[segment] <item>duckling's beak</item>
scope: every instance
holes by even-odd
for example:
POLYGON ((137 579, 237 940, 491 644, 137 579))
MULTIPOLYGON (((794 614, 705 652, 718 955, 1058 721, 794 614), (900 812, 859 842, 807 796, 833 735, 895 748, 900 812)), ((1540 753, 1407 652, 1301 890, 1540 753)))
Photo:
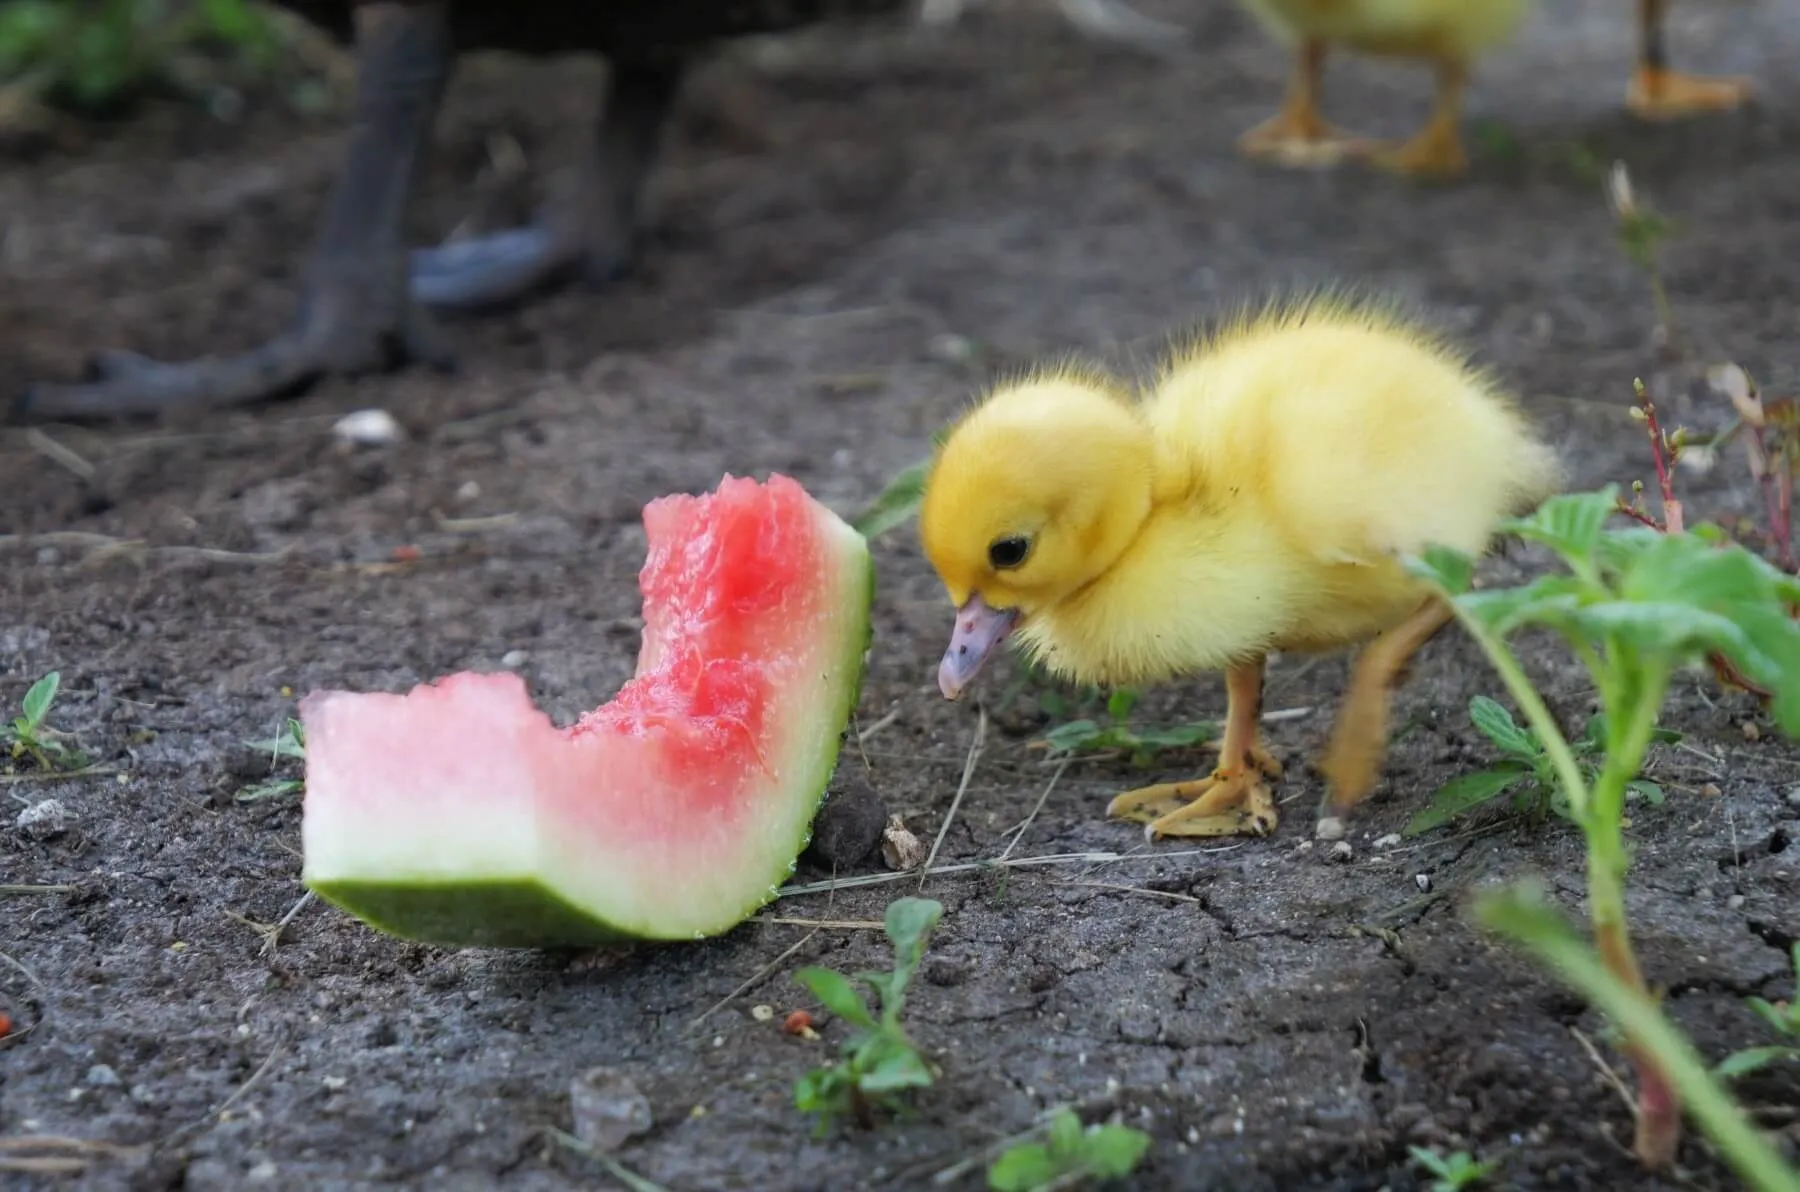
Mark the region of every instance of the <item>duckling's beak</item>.
POLYGON ((1015 627, 1019 616, 1018 608, 998 609, 990 608, 978 593, 972 595, 958 610, 952 639, 940 665, 938 679, 940 690, 949 701, 959 699, 967 685, 974 680, 988 657, 1015 627))

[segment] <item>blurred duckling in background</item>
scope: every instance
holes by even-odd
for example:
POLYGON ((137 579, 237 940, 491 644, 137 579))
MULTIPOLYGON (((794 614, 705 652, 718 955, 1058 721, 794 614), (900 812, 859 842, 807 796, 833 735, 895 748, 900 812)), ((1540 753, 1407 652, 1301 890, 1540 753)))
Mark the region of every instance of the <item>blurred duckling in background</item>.
MULTIPOLYGON (((1531 9, 1531 0, 1239 0, 1279 41, 1295 51, 1295 65, 1283 106, 1275 116, 1245 133, 1239 145, 1248 155, 1294 165, 1332 165, 1348 156, 1365 157, 1403 174, 1444 178, 1462 174, 1468 167, 1460 131, 1464 97, 1474 59, 1511 39, 1531 9), (1434 65, 1437 93, 1433 111, 1421 130, 1400 145, 1384 145, 1336 132, 1318 113, 1318 94, 1328 47, 1340 47, 1380 57, 1424 60, 1434 65)), ((1664 35, 1667 0, 1638 0, 1639 58, 1626 96, 1629 110, 1645 119, 1667 119, 1738 106, 1750 94, 1747 80, 1706 79, 1669 70, 1664 35)))
POLYGON ((1320 652, 1365 642, 1322 764, 1333 814, 1345 813, 1371 790, 1384 757, 1390 694, 1414 653, 1452 619, 1448 608, 1402 568, 1395 555, 1437 543, 1475 554, 1486 549, 1499 519, 1526 512, 1556 489, 1559 465, 1497 385, 1440 339, 1383 305, 1328 296, 1274 306, 1177 351, 1150 391, 1139 398, 1098 372, 1058 366, 1001 386, 955 425, 932 463, 920 511, 922 546, 958 611, 938 682, 946 698, 958 699, 996 647, 1011 638, 1055 674, 1078 683, 1140 686, 1199 671, 1224 670, 1228 709, 1218 765, 1208 777, 1132 790, 1113 799, 1108 814, 1148 824, 1148 836, 1267 835, 1278 823, 1269 780, 1282 772, 1257 735, 1266 658, 1270 652, 1320 652))

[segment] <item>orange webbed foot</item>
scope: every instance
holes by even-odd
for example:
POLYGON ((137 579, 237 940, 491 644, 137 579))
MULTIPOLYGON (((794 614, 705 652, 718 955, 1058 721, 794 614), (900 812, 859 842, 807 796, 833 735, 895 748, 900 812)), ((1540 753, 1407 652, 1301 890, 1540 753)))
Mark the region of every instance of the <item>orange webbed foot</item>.
POLYGON ((1146 825, 1146 838, 1153 841, 1161 837, 1269 836, 1278 825, 1279 819, 1272 791, 1265 779, 1280 776, 1283 767, 1258 745, 1249 750, 1250 766, 1220 767, 1206 778, 1144 787, 1121 794, 1109 804, 1108 815, 1146 825))
POLYGON ((1734 109, 1745 103, 1753 94, 1753 84, 1749 79, 1729 77, 1712 78, 1641 66, 1635 72, 1628 89, 1626 103, 1628 110, 1641 119, 1660 121, 1679 119, 1700 114, 1734 109))

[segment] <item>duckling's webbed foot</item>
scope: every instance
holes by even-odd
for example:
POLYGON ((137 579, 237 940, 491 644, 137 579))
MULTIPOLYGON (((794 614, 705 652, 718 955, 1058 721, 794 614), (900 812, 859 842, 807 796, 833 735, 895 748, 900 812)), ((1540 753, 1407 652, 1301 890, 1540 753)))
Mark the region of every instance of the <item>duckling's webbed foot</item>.
POLYGON ((416 180, 452 60, 445 6, 441 3, 371 3, 356 7, 356 27, 360 80, 346 160, 326 208, 294 326, 271 341, 243 355, 169 364, 122 352, 101 353, 90 363, 87 383, 36 386, 23 394, 14 407, 15 416, 82 419, 145 415, 178 408, 222 407, 256 402, 290 393, 328 374, 355 375, 416 361, 447 369, 454 361, 444 336, 408 294, 404 231, 416 180))
POLYGON ((576 277, 598 288, 626 272, 633 256, 640 199, 683 77, 685 67, 677 61, 637 62, 625 61, 612 64, 600 126, 580 163, 570 195, 548 207, 536 225, 415 251, 411 255, 413 299, 433 308, 471 310, 505 305, 576 277))
POLYGON ((1240 150, 1251 157, 1297 167, 1325 167, 1334 165, 1357 152, 1364 141, 1338 132, 1323 120, 1318 108, 1318 92, 1326 50, 1323 41, 1308 40, 1300 47, 1293 75, 1281 110, 1274 116, 1244 133, 1239 140, 1240 150))
POLYGON ((1266 836, 1275 830, 1279 820, 1271 790, 1264 779, 1279 778, 1283 768, 1257 741, 1265 660, 1258 657, 1232 665, 1226 674, 1228 704, 1226 729, 1219 747, 1221 763, 1208 778, 1140 788, 1117 796, 1108 807, 1108 815, 1146 824, 1146 835, 1152 840, 1162 836, 1209 837, 1240 835, 1266 836))
POLYGON ((1278 775, 1280 768, 1258 748, 1257 764, 1252 767, 1219 767, 1209 777, 1193 781, 1161 784, 1130 791, 1116 797, 1108 807, 1109 815, 1146 825, 1146 837, 1152 840, 1162 837, 1268 836, 1278 827, 1279 818, 1272 791, 1263 776, 1271 769, 1278 775))
POLYGON ((1634 115, 1647 120, 1672 120, 1703 113, 1733 109, 1744 103, 1754 91, 1751 81, 1741 78, 1709 78, 1684 74, 1669 68, 1664 29, 1666 0, 1639 0, 1640 58, 1627 91, 1626 106, 1634 115))
POLYGON ((1373 162, 1392 171, 1424 179, 1449 179, 1465 173, 1469 164, 1460 131, 1463 98, 1467 82, 1467 67, 1459 61, 1447 60, 1437 64, 1437 95, 1432 114, 1423 128, 1407 141, 1392 146, 1374 145, 1365 149, 1373 162))

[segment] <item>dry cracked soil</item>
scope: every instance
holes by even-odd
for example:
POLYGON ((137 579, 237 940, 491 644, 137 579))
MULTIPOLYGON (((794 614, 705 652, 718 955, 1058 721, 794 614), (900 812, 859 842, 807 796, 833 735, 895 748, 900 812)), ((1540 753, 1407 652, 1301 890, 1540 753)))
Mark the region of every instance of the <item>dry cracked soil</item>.
MULTIPOLYGON (((1132 1188, 1417 1189, 1409 1144, 1499 1158, 1503 1186, 1554 1189, 1734 1187, 1707 1144, 1690 1137, 1675 1172, 1649 1179, 1626 1156, 1630 1111, 1596 1058, 1623 1067, 1593 1012, 1463 917, 1476 884, 1536 872, 1571 913, 1581 910, 1580 838, 1493 817, 1382 845, 1442 782, 1489 759, 1466 705, 1498 687, 1466 637, 1440 637, 1400 696, 1386 782, 1351 827, 1348 861, 1308 842, 1320 781, 1300 763, 1321 746, 1346 673, 1343 658, 1273 667, 1271 742, 1292 765, 1274 838, 1198 849, 1104 820, 1104 799, 1144 773, 1107 759, 1071 765, 1012 854, 1126 853, 1125 861, 960 873, 924 883, 947 907, 909 1013, 943 1077, 904 1120, 816 1139, 792 1105, 792 1082, 830 1047, 782 1033, 797 965, 878 966, 888 955, 879 933, 772 920, 869 920, 910 883, 786 899, 720 940, 599 957, 447 950, 393 941, 313 902, 264 943, 301 897, 298 800, 240 798, 268 769, 242 742, 272 734, 310 688, 399 689, 453 670, 514 665, 559 723, 607 698, 635 666, 642 504, 734 473, 788 472, 844 513, 861 508, 991 376, 1068 349, 1131 366, 1169 334, 1276 288, 1348 280, 1411 300, 1493 364, 1567 452, 1582 485, 1650 476, 1644 440, 1624 409, 1640 376, 1681 422, 1713 429, 1725 413, 1698 383, 1709 364, 1738 359, 1775 392, 1797 385, 1794 260, 1800 259, 1800 4, 1680 7, 1672 36, 1681 64, 1760 79, 1760 102, 1737 114, 1651 127, 1620 112, 1634 33, 1626 3, 1556 0, 1480 72, 1467 117, 1475 167, 1463 182, 1424 188, 1362 171, 1284 172, 1245 163, 1232 141, 1278 102, 1286 61, 1230 4, 1143 4, 1191 29, 1191 44, 1168 62, 1094 45, 1024 1, 979 7, 952 31, 841 30, 728 55, 694 81, 653 187, 650 238, 636 273, 606 292, 561 292, 514 314, 457 323, 465 370, 332 382, 280 405, 151 425, 46 428, 70 460, 17 428, 0 437, 0 704, 55 667, 65 686, 54 717, 106 773, 0 787, 0 1002, 16 1033, 0 1046, 0 1136, 57 1135, 107 1145, 69 1175, 0 1174, 7 1188, 574 1188, 609 1184, 592 1160, 546 1145, 542 1126, 570 1127, 570 1081, 597 1065, 629 1075, 655 1119, 618 1157, 668 1189, 914 1189, 1061 1102, 1145 1128, 1155 1140, 1132 1188), (1614 159, 1678 226, 1664 257, 1677 334, 1661 344, 1646 280, 1621 253, 1601 184, 1614 159), (390 410, 407 434, 390 448, 340 451, 332 422, 366 406, 390 410), (70 819, 59 836, 14 827, 19 809, 54 796, 70 819)), ((165 358, 250 346, 286 319, 313 220, 338 158, 339 124, 256 102, 234 123, 162 104, 66 144, 12 151, 0 176, 0 386, 75 373, 90 348, 127 347, 165 358)), ((1791 995, 1785 952, 1800 932, 1800 752, 1763 730, 1754 705, 1684 675, 1664 717, 1686 740, 1652 757, 1666 802, 1633 807, 1630 907, 1647 973, 1708 1057, 1767 1040, 1742 999, 1791 995)), ((977 717, 933 688, 949 613, 908 528, 879 540, 876 639, 857 723, 884 725, 840 764, 929 841, 950 809, 977 717)), ((593 63, 469 61, 438 130, 420 234, 520 216, 588 112, 593 63)), ((996 858, 1045 790, 1042 694, 1008 661, 983 682, 992 728, 939 862, 996 858)), ((1424 114, 1424 74, 1345 59, 1332 68, 1328 114, 1351 127, 1393 134, 1424 114)), ((1756 493, 1732 458, 1681 478, 1692 508, 1723 519, 1753 511, 1756 493)), ((1206 677, 1150 692, 1133 718, 1161 725, 1223 713, 1222 685, 1206 677)), ((1587 716, 1595 697, 1567 656, 1538 641, 1525 656, 1565 719, 1587 716)), ((1793 1146, 1800 1076, 1774 1067, 1737 1088, 1793 1146)), ((1194 773, 1203 756, 1159 758, 1150 775, 1194 773)), ((1538 564, 1528 553, 1492 563, 1497 578, 1538 564)))

